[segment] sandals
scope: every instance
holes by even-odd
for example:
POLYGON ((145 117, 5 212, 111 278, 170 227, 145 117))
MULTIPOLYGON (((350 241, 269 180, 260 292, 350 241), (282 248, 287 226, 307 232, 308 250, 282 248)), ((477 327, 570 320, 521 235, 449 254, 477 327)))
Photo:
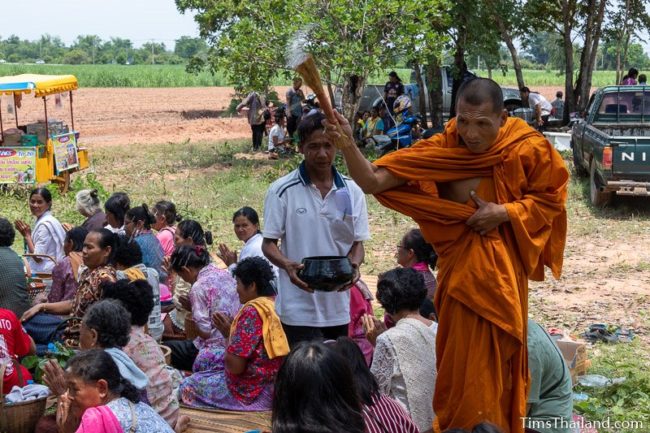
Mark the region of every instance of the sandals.
POLYGON ((592 324, 586 332, 582 334, 583 338, 590 342, 596 342, 600 341, 608 343, 631 342, 634 337, 633 331, 628 329, 627 330, 619 327, 609 326, 605 324, 592 324))

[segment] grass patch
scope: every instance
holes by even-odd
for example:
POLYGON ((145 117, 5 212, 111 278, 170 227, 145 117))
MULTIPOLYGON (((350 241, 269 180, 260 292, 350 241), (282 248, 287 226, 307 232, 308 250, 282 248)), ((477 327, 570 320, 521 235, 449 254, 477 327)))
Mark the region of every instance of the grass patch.
POLYGON ((637 433, 650 429, 650 364, 647 354, 649 348, 637 339, 631 343, 610 345, 606 344, 599 344, 594 347, 591 368, 588 374, 599 374, 609 378, 625 377, 625 382, 601 388, 577 387, 577 391, 583 392, 589 395, 589 400, 574 403, 574 409, 593 422, 603 422, 609 420, 610 426, 604 425, 598 428, 599 433, 637 433), (634 425, 630 422, 643 423, 634 425))

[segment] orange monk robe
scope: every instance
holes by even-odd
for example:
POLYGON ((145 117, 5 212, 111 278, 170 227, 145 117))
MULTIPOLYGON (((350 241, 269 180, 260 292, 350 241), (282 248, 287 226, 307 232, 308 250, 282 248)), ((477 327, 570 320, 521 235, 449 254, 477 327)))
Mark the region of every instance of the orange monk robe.
POLYGON ((437 344, 437 380, 433 404, 436 417, 434 428, 439 431, 451 428, 471 429, 477 423, 488 420, 502 427, 506 433, 524 432, 522 420, 525 416, 528 389, 527 328, 528 279, 544 280, 544 265, 549 266, 556 278, 560 277, 567 228, 565 203, 568 172, 560 155, 543 136, 520 119, 509 118, 498 134, 497 141, 486 153, 474 154, 461 145, 454 119, 449 122, 443 133, 381 158, 374 163, 410 183, 375 195, 382 204, 411 217, 418 223, 426 240, 432 244, 438 253, 438 287, 434 301, 439 317, 437 344), (505 205, 510 220, 482 237, 465 224, 478 208, 472 200, 463 204, 439 198, 435 182, 448 182, 477 177, 482 178, 476 192, 482 199, 505 205))

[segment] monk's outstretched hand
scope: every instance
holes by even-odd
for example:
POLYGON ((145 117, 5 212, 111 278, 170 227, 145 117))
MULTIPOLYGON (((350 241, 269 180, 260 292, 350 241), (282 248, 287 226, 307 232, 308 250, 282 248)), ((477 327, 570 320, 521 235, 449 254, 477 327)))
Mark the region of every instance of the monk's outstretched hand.
POLYGON ((478 196, 474 191, 470 191, 470 195, 479 208, 476 211, 465 223, 482 236, 486 234, 497 227, 502 223, 509 221, 508 213, 505 206, 490 202, 485 201, 478 196))

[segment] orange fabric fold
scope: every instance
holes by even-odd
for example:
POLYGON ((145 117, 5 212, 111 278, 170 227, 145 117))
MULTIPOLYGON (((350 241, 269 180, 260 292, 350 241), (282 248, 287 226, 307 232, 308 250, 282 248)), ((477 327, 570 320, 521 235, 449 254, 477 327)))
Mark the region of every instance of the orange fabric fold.
POLYGON ((479 421, 492 421, 508 432, 523 432, 521 417, 525 416, 528 374, 526 346, 528 279, 543 280, 545 266, 549 267, 556 278, 560 277, 567 228, 565 203, 568 172, 560 155, 543 136, 520 119, 510 118, 501 129, 495 143, 486 153, 472 154, 460 141, 453 118, 443 133, 381 158, 375 164, 388 170, 397 177, 408 180, 409 184, 375 195, 383 205, 411 217, 419 224, 424 236, 435 248, 439 256, 438 288, 434 302, 440 317, 437 345, 438 377, 434 402, 438 428, 471 428, 479 421), (474 202, 458 203, 440 198, 437 192, 437 182, 450 182, 471 178, 482 178, 476 192, 482 199, 505 205, 510 221, 482 237, 466 225, 466 220, 477 210, 474 202))

